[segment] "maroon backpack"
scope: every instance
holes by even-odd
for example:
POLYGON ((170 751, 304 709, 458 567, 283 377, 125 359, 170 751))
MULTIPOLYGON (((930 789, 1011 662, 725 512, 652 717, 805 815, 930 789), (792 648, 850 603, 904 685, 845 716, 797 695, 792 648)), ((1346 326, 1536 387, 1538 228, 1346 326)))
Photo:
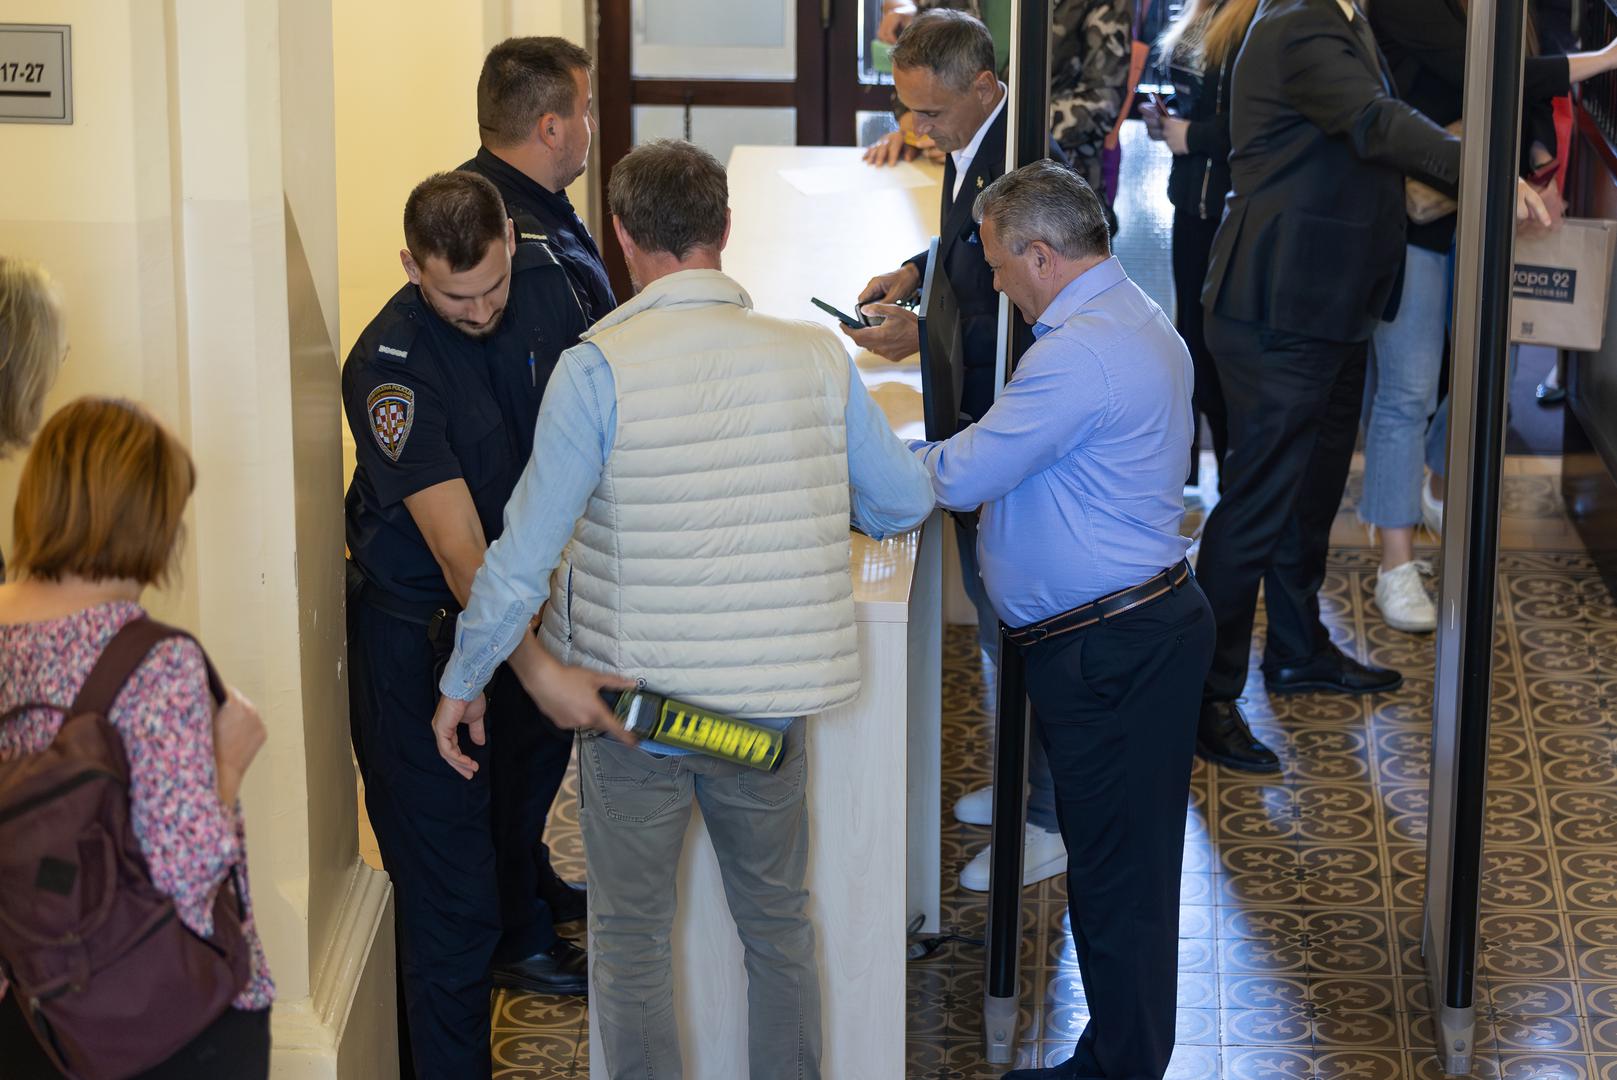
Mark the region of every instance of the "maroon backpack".
MULTIPOLYGON (((243 907, 237 868, 214 899, 214 936, 204 940, 181 923, 172 900, 155 887, 130 823, 128 765, 121 738, 107 718, 118 693, 156 644, 188 634, 141 617, 124 626, 106 647, 70 708, 29 704, 0 714, 0 725, 31 709, 53 708, 67 717, 54 741, 41 752, 0 765, 0 969, 43 1050, 62 1071, 78 1080, 122 1080, 164 1062, 222 1015, 250 978, 250 958, 242 927, 243 907)), ((223 703, 224 690, 210 664, 207 671, 214 698, 223 703)))

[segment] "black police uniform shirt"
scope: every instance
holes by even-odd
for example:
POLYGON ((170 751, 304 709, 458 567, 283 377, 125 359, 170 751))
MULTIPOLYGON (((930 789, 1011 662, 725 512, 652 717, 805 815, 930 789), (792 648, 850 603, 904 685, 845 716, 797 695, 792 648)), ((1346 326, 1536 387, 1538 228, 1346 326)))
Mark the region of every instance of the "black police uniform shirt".
POLYGON ((499 191, 514 222, 519 242, 533 240, 548 243, 566 270, 591 325, 617 306, 599 249, 587 227, 579 217, 565 192, 551 192, 485 148, 481 148, 474 158, 460 166, 460 170, 478 173, 493 183, 499 191))
POLYGON ((360 335, 343 367, 342 382, 346 417, 356 445, 357 464, 345 501, 346 538, 351 557, 369 582, 401 600, 425 605, 454 604, 453 594, 403 500, 419 491, 460 477, 465 480, 489 543, 501 532, 504 507, 530 455, 542 392, 561 352, 576 343, 587 323, 563 268, 544 243, 517 244, 508 303, 495 333, 477 341, 440 319, 412 283, 400 289, 360 335))

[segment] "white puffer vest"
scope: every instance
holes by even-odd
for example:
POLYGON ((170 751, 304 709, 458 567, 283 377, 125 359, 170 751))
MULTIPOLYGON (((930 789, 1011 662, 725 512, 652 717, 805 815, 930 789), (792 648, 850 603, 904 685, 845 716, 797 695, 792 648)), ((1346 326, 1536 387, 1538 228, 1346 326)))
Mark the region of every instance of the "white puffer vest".
POLYGON ((615 379, 617 431, 602 477, 554 576, 540 631, 547 648, 564 660, 644 679, 650 689, 732 715, 765 718, 821 712, 853 701, 860 686, 850 573, 849 502, 845 417, 850 373, 846 354, 834 335, 821 327, 760 315, 743 288, 717 270, 688 270, 659 279, 584 335, 603 353, 615 379))

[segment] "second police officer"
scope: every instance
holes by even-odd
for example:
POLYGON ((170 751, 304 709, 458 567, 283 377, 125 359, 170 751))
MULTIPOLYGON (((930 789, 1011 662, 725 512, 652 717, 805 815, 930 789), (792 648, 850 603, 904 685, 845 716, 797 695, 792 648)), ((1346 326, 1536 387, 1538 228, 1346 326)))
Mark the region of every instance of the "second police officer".
MULTIPOLYGON (((518 244, 537 242, 549 248, 566 272, 589 325, 617 306, 596 241, 575 211, 564 189, 585 172, 594 131, 589 53, 561 37, 517 37, 496 45, 485 58, 477 88, 477 109, 481 147, 474 157, 459 167, 487 178, 498 190, 513 221, 518 244)), ((527 799, 539 830, 528 841, 538 868, 537 889, 559 924, 585 917, 585 891, 561 879, 552 868, 549 850, 541 834, 568 765, 568 755, 551 753, 536 761, 530 784, 512 795, 527 799)))
POLYGON ((518 242, 534 239, 547 243, 565 268, 591 325, 617 306, 599 248, 567 196, 566 187, 581 176, 587 167, 594 125, 589 53, 560 37, 525 37, 508 39, 493 48, 485 59, 477 89, 477 110, 481 147, 475 156, 460 167, 484 176, 498 188, 516 225, 518 242))
POLYGON ((402 263, 409 279, 360 335, 342 371, 344 405, 358 459, 346 502, 346 533, 352 561, 348 621, 351 729, 369 816, 395 891, 403 1026, 417 1076, 489 1076, 490 991, 494 983, 550 993, 585 993, 585 954, 556 934, 548 907, 538 896, 533 844, 542 829, 544 807, 526 793, 548 762, 565 762, 572 745, 546 726, 534 701, 562 728, 592 725, 602 710, 595 691, 621 682, 559 665, 530 634, 491 684, 486 731, 471 732, 466 749, 478 766, 469 784, 439 758, 430 724, 437 698, 436 673, 452 647, 453 623, 488 544, 501 532, 503 508, 530 454, 540 398, 557 357, 587 326, 563 267, 544 243, 518 243, 498 191, 479 175, 459 172, 434 175, 415 187, 405 206, 402 263))

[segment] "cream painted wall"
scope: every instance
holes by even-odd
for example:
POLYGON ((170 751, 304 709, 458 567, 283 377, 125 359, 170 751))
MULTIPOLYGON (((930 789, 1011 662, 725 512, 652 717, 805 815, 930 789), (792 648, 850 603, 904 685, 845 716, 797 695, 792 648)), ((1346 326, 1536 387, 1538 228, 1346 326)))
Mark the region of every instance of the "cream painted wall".
MULTIPOLYGON (((510 35, 559 35, 589 46, 594 36, 586 34, 586 0, 342 0, 333 5, 340 285, 342 358, 391 294, 406 281, 397 254, 403 244, 401 218, 405 200, 413 185, 434 172, 453 168, 472 156, 478 147, 475 105, 475 86, 487 49, 510 35)), ((570 197, 587 211, 588 174, 570 189, 570 197)))
MULTIPOLYGON (((330 0, 141 0, 109 5, 96 0, 11 0, 7 21, 66 22, 74 27, 75 124, 64 126, 0 125, 0 158, 24 163, 0 190, 0 246, 46 264, 65 287, 72 352, 48 408, 85 392, 139 397, 171 424, 191 448, 200 472, 179 585, 146 598, 154 613, 198 632, 225 677, 258 702, 270 735, 243 788, 255 906, 278 989, 275 1023, 277 1076, 336 1076, 341 1056, 353 1075, 387 1075, 395 1056, 388 887, 356 859, 354 777, 348 750, 343 663, 341 468, 336 379, 338 316, 330 0), (355 1005, 362 984, 377 1000, 355 1005)), ((1 541, 7 542, 18 468, 0 463, 1 541)))
POLYGON ((406 281, 397 254, 403 244, 401 218, 405 199, 413 186, 432 173, 456 167, 476 151, 475 83, 486 48, 482 4, 471 0, 341 0, 333 5, 333 25, 340 331, 342 358, 385 301, 406 281))
MULTIPOLYGON (((0 244, 6 252, 46 264, 65 292, 70 349, 68 361, 46 405, 47 413, 87 392, 143 399, 184 437, 189 434, 185 387, 174 359, 181 333, 176 308, 176 263, 171 225, 168 94, 162 9, 155 4, 103 5, 91 0, 12 0, 6 8, 6 21, 72 23, 75 70, 100 72, 98 78, 76 80, 74 125, 0 125, 0 154, 15 165, 0 191, 0 244)), ((150 597, 160 616, 191 624, 196 613, 189 572, 173 590, 150 597)), ((20 457, 0 463, 0 542, 9 547, 20 457)))

